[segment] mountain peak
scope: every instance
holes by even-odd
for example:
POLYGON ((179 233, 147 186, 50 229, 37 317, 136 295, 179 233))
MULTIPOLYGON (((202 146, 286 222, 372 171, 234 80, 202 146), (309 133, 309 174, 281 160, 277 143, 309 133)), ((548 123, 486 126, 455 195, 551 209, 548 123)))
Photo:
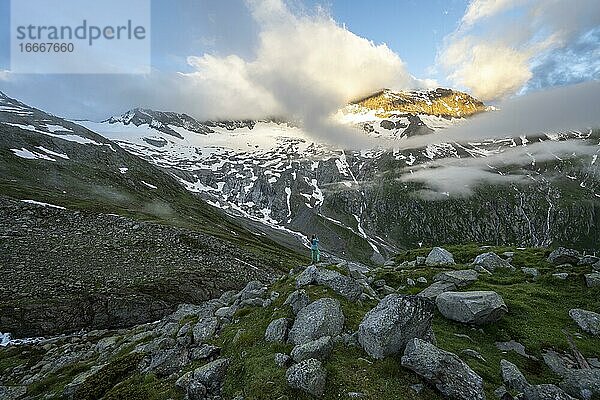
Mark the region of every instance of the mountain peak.
POLYGON ((420 114, 433 115, 450 118, 461 118, 470 116, 488 110, 484 103, 468 94, 452 89, 440 88, 429 90, 396 91, 389 89, 384 89, 351 103, 365 108, 378 111, 381 115, 386 117, 395 113, 420 114))

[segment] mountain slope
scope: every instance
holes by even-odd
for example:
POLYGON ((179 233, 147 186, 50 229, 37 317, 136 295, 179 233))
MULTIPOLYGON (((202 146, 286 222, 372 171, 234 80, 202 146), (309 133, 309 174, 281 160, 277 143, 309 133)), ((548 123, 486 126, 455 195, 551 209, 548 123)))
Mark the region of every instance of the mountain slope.
MULTIPOLYGON (((214 132, 202 135, 179 129, 182 140, 165 134, 147 124, 134 127, 121 124, 85 123, 89 128, 111 138, 125 149, 172 173, 188 190, 198 193, 210 203, 239 218, 247 218, 285 233, 307 235, 318 233, 326 249, 340 256, 368 262, 381 262, 397 249, 425 243, 474 241, 493 244, 505 242, 524 245, 571 244, 592 249, 600 239, 597 224, 600 173, 596 162, 598 131, 553 133, 456 143, 444 143, 413 149, 379 149, 352 151, 321 143, 299 127, 281 123, 263 121, 237 129, 213 128, 214 132), (454 161, 472 160, 494 184, 490 186, 476 182, 464 190, 472 195, 434 192, 427 184, 409 180, 412 174, 431 166, 453 165, 454 161), (535 151, 540 143, 558 144, 574 140, 587 147, 585 154, 568 155, 564 159, 536 160, 535 151), (513 158, 512 164, 507 165, 501 160, 513 158)), ((353 128, 373 137, 397 140, 400 148, 403 138, 415 135, 443 135, 444 128, 465 122, 463 117, 487 110, 482 103, 465 94, 444 89, 428 92, 393 92, 388 90, 343 108, 333 117, 353 128)))
POLYGON ((253 233, 188 191, 174 178, 159 168, 125 151, 115 143, 79 125, 30 107, 2 94, 0 98, 0 211, 1 238, 0 265, 9 273, 0 273, 0 327, 20 336, 78 329, 85 326, 112 327, 129 323, 128 301, 147 307, 133 322, 153 320, 169 311, 185 297, 199 301, 226 289, 237 288, 253 277, 273 277, 300 261, 300 256, 269 238, 253 233), (186 244, 187 254, 179 254, 177 248, 186 244))

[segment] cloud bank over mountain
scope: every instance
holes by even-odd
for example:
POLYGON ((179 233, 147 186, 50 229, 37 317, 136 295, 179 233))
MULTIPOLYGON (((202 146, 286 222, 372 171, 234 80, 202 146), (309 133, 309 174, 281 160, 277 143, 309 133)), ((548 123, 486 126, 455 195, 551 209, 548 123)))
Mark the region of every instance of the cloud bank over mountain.
POLYGON ((600 79, 600 2, 592 0, 579 0, 575 3, 562 0, 473 0, 469 5, 457 29, 445 39, 444 44, 438 55, 438 63, 447 73, 450 81, 471 91, 474 96, 486 101, 496 101, 518 93, 552 86, 577 83, 592 79, 600 79))
POLYGON ((281 0, 258 1, 248 0, 248 6, 260 29, 258 47, 253 58, 245 59, 234 54, 221 57, 210 54, 189 57, 188 62, 196 71, 185 75, 200 95, 210 98, 214 111, 224 117, 239 113, 241 108, 251 115, 282 115, 303 120, 319 115, 328 115, 347 102, 370 93, 383 87, 404 88, 424 87, 424 83, 411 76, 400 57, 384 44, 377 45, 366 39, 358 36, 336 23, 330 16, 320 9, 311 14, 293 14, 281 0))

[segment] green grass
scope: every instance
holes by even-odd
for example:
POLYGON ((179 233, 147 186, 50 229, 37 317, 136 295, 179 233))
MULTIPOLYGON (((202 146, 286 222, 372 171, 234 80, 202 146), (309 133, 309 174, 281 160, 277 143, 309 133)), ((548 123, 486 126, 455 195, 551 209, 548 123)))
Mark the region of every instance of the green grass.
POLYGON ((134 372, 143 355, 136 353, 130 353, 117 358, 84 381, 75 393, 75 397, 82 400, 92 400, 101 398, 116 385, 120 382, 124 380, 134 372))
POLYGON ((76 363, 67 366, 59 370, 55 373, 47 377, 28 386, 27 393, 32 396, 41 395, 45 395, 51 398, 61 398, 65 386, 69 383, 79 374, 89 369, 91 365, 84 363, 76 363))
POLYGON ((105 400, 161 400, 165 399, 182 400, 185 395, 174 387, 174 382, 166 380, 159 380, 153 375, 144 376, 136 374, 115 386, 110 390, 106 394, 103 398, 105 400))
MULTIPOLYGON (((500 360, 505 358, 517 365, 531 383, 557 383, 561 380, 542 362, 542 350, 570 351, 566 334, 573 336, 577 347, 586 357, 599 357, 600 339, 581 332, 567 314, 572 307, 600 311, 600 288, 585 288, 583 274, 589 272, 589 267, 571 267, 571 277, 564 281, 551 277, 556 268, 545 261, 549 250, 533 248, 519 250, 509 247, 480 248, 476 245, 446 246, 460 262, 455 268, 467 268, 474 257, 484 251, 516 251, 513 263, 517 268, 525 266, 538 268, 542 275, 535 281, 520 271, 501 270, 491 275, 481 274, 477 282, 463 290, 494 290, 502 296, 510 312, 497 323, 474 327, 447 320, 436 312, 433 322, 438 347, 455 353, 483 378, 487 398, 494 398, 493 391, 501 385, 500 360), (516 340, 525 346, 528 353, 538 360, 523 357, 513 352, 503 353, 496 348, 495 342, 516 340), (463 355, 465 349, 475 350, 485 358, 485 362, 463 355)), ((283 317, 294 318, 291 309, 283 304, 288 295, 295 290, 295 278, 288 276, 273 284, 269 289, 280 294, 270 307, 246 307, 235 313, 235 323, 226 325, 212 343, 222 348, 221 355, 231 360, 223 391, 224 398, 231 398, 241 394, 248 400, 269 399, 311 399, 308 395, 287 387, 284 369, 274 363, 274 353, 290 353, 293 345, 264 342, 264 333, 271 320, 283 317)), ((348 392, 361 392, 369 399, 392 399, 409 400, 442 399, 430 385, 418 396, 409 386, 423 381, 417 375, 400 365, 400 354, 373 361, 362 349, 336 344, 330 358, 323 363, 327 373, 325 400, 348 398, 348 392)), ((174 378, 159 379, 153 375, 144 376, 135 370, 139 356, 122 352, 83 385, 77 393, 80 399, 103 398, 107 400, 127 399, 136 400, 183 399, 183 393, 174 387, 174 378)), ((375 306, 376 302, 351 302, 322 286, 307 286, 306 290, 311 301, 324 297, 331 297, 339 300, 345 316, 344 332, 354 332, 366 313, 375 306)), ((32 394, 50 393, 58 397, 66 384, 89 365, 76 364, 30 387, 32 394)), ((378 273, 389 282, 403 282, 408 277, 425 276, 430 282, 433 275, 444 269, 437 268, 420 268, 404 272, 390 271, 378 273)), ((0 350, 0 371, 29 362, 20 352, 10 349, 0 350)), ((411 260, 418 255, 426 254, 429 249, 419 249, 398 255, 397 261, 411 260)), ((183 372, 198 368, 204 362, 198 361, 187 366, 183 372)), ((427 285, 406 289, 403 293, 416 293, 427 285)))
MULTIPOLYGON (((556 383, 560 380, 542 361, 542 350, 551 348, 560 351, 570 351, 564 329, 571 334, 580 333, 582 338, 575 337, 576 346, 586 357, 599 356, 600 339, 582 333, 568 315, 569 309, 577 307, 592 310, 600 310, 600 288, 586 288, 582 276, 590 267, 574 267, 571 271, 573 276, 563 282, 550 276, 556 270, 545 261, 550 250, 540 248, 516 249, 512 247, 481 248, 477 244, 458 246, 446 246, 460 263, 455 269, 466 269, 475 256, 486 251, 515 251, 513 264, 518 268, 516 272, 500 271, 491 276, 481 274, 479 281, 464 290, 493 290, 502 295, 510 311, 500 322, 479 327, 473 327, 447 320, 436 312, 433 324, 439 347, 457 354, 484 380, 484 387, 489 398, 494 398, 493 391, 501 385, 500 360, 506 359, 516 364, 531 383, 556 383), (525 345, 526 351, 539 360, 525 358, 513 352, 503 353, 496 348, 495 342, 515 340, 525 345), (536 282, 520 271, 519 267, 537 267, 542 275, 536 282), (474 349, 484 356, 487 362, 471 358, 461 353, 464 349, 474 349), (458 335, 467 335, 469 339, 458 335)), ((241 393, 248 399, 280 398, 285 399, 308 399, 303 393, 289 389, 285 383, 285 369, 276 366, 273 359, 276 352, 290 353, 291 345, 268 344, 263 340, 264 331, 271 320, 281 317, 291 317, 290 310, 282 306, 283 301, 294 289, 294 280, 289 277, 273 286, 281 295, 270 308, 247 308, 238 313, 239 322, 226 327, 215 344, 223 347, 223 355, 233 359, 224 390, 225 395, 231 397, 241 393)), ((336 344, 331 358, 324 363, 328 374, 325 400, 346 398, 349 391, 363 392, 369 399, 437 399, 439 395, 430 387, 418 396, 408 386, 422 381, 414 373, 401 367, 398 356, 373 361, 360 349, 336 344)), ((321 286, 310 286, 306 288, 312 302, 321 296, 339 299, 346 318, 345 331, 355 331, 364 315, 377 303, 350 302, 321 286)), ((431 282, 432 276, 444 269, 436 268, 420 268, 402 273, 394 271, 377 274, 377 278, 385 278, 388 284, 404 282, 409 277, 425 276, 431 282)), ((399 255, 397 261, 412 260, 418 255, 426 255, 430 249, 415 249, 399 255)), ((404 293, 416 293, 428 285, 405 289, 404 293)))

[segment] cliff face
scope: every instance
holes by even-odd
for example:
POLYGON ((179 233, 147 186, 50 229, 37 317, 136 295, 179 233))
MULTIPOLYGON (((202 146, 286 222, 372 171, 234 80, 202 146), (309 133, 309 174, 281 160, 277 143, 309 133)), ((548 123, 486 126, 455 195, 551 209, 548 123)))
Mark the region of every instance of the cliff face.
POLYGON ((365 108, 378 111, 382 111, 379 116, 384 117, 397 113, 419 114, 432 115, 450 118, 456 118, 467 117, 487 110, 484 103, 465 93, 451 89, 437 88, 438 89, 427 91, 394 91, 386 89, 352 103, 365 108))

